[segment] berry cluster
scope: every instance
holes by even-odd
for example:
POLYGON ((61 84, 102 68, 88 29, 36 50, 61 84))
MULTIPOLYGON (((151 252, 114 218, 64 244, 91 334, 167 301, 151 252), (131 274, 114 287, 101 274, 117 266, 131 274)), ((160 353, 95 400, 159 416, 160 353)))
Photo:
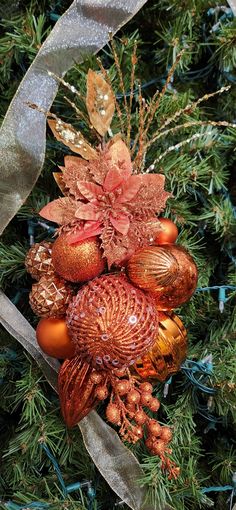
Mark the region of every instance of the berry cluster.
POLYGON ((158 421, 148 416, 144 409, 146 408, 153 412, 157 412, 160 406, 159 400, 152 395, 153 387, 151 383, 147 382, 140 382, 130 374, 128 369, 114 371, 108 375, 104 373, 95 371, 91 375, 91 380, 96 385, 95 394, 98 400, 105 400, 110 394, 110 400, 106 408, 106 417, 109 422, 120 427, 119 432, 123 439, 131 443, 135 443, 139 440, 144 437, 146 446, 153 455, 158 455, 162 461, 161 468, 169 472, 169 478, 178 476, 179 470, 167 455, 171 453, 171 449, 168 446, 172 438, 172 432, 169 427, 160 425, 158 421))

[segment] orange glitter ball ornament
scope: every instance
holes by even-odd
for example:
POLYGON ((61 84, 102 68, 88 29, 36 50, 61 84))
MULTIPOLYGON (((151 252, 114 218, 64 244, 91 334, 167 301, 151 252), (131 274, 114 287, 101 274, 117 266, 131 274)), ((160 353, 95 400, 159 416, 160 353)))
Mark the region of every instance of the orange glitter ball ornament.
POLYGON ((39 345, 43 352, 44 352, 50 356, 61 359, 70 358, 75 356, 75 347, 69 335, 69 334, 65 319, 51 318, 45 318, 40 320, 37 326, 36 331, 36 337, 39 345))
POLYGON ((187 347, 187 332, 182 322, 178 316, 172 313, 173 314, 159 313, 159 331, 154 345, 151 350, 136 362, 131 371, 135 371, 142 379, 163 381, 179 370, 181 364, 186 357, 187 347))
POLYGON ((188 252, 182 246, 169 244, 164 246, 152 246, 138 250, 129 260, 127 264, 127 273, 132 283, 145 290, 150 292, 155 299, 158 310, 164 311, 173 309, 188 301, 195 290, 198 276, 196 264, 188 252))
POLYGON ((67 316, 67 322, 72 339, 76 346, 76 350, 88 363, 97 368, 113 369, 131 365, 139 357, 151 348, 156 338, 158 327, 158 317, 156 307, 153 298, 146 295, 140 290, 133 287, 123 274, 102 276, 93 280, 81 289, 68 307, 67 316))
POLYGON ((74 282, 83 282, 92 279, 102 273, 105 268, 105 260, 102 256, 102 251, 97 237, 92 237, 74 244, 69 244, 68 239, 69 238, 67 234, 61 234, 54 243, 52 249, 52 261, 56 272, 65 279, 74 282))
POLYGON ((178 236, 178 231, 177 227, 174 222, 173 222, 168 218, 163 218, 161 217, 157 219, 160 222, 162 229, 158 234, 156 238, 155 239, 155 243, 159 245, 170 244, 174 244, 178 236))

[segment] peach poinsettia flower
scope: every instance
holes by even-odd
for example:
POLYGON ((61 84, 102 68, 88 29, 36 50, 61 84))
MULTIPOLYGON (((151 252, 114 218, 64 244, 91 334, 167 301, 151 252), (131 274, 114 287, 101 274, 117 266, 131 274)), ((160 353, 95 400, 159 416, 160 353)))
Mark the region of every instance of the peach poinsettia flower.
POLYGON ((152 174, 132 175, 132 164, 128 148, 120 138, 115 137, 102 149, 98 149, 96 159, 86 161, 79 157, 65 156, 65 167, 61 168, 62 172, 61 179, 64 184, 67 196, 53 201, 43 208, 40 213, 41 216, 62 226, 62 230, 67 230, 69 243, 73 244, 96 235, 100 236, 105 257, 107 258, 109 267, 114 263, 118 263, 123 260, 138 247, 150 243, 150 236, 158 233, 160 227, 155 216, 163 210, 166 201, 170 194, 164 191, 164 176, 159 174, 152 174))

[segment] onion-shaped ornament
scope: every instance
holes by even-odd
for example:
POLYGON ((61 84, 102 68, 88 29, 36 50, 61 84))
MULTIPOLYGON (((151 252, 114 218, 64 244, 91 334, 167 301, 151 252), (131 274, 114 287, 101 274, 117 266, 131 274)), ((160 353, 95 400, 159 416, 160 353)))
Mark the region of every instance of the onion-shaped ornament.
POLYGON ((69 428, 73 427, 95 407, 98 401, 96 397, 96 390, 97 386, 90 377, 94 371, 93 368, 78 356, 75 357, 64 361, 60 368, 58 380, 58 388, 62 414, 65 422, 69 428))

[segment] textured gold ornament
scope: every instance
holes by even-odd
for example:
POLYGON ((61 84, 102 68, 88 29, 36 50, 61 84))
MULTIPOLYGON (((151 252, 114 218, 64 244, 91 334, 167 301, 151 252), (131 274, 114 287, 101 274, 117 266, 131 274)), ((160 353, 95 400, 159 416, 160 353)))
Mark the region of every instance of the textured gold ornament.
POLYGON ((53 243, 47 241, 43 241, 39 243, 36 243, 31 247, 26 256, 25 260, 25 264, 27 272, 31 275, 33 279, 38 280, 44 275, 54 274, 54 268, 52 262, 51 254, 52 248, 53 243))
POLYGON ((77 353, 96 368, 105 368, 112 369, 130 365, 153 345, 158 331, 158 317, 156 307, 153 299, 140 290, 133 287, 123 275, 107 275, 95 279, 82 288, 69 306, 67 314, 67 322, 71 338, 75 342, 77 353))
POLYGON ((33 284, 31 292, 29 298, 30 305, 35 314, 41 317, 61 317, 65 315, 67 308, 72 296, 72 291, 70 286, 63 279, 59 277, 55 275, 43 276, 37 283, 33 284))
POLYGON ((177 315, 173 314, 159 313, 159 331, 154 345, 150 351, 137 361, 133 368, 133 369, 142 379, 163 381, 179 370, 181 364, 186 357, 187 347, 187 332, 181 320, 177 315))

